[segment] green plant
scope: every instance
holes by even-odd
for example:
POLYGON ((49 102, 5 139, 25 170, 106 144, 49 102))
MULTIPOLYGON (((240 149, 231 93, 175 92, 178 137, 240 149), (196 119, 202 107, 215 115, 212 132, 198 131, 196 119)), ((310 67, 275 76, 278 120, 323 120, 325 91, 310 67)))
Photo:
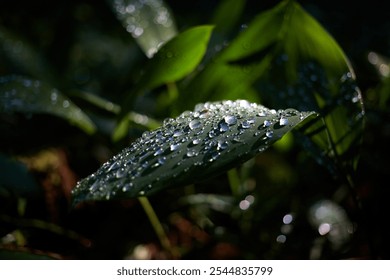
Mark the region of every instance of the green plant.
MULTIPOLYGON (((352 198, 351 212, 358 217, 362 230, 366 229, 364 213, 356 186, 356 177, 364 128, 364 110, 361 93, 353 70, 343 50, 324 28, 295 1, 286 0, 257 15, 238 31, 234 20, 225 24, 227 8, 236 5, 234 19, 239 19, 246 1, 223 1, 208 24, 199 24, 178 32, 172 14, 162 1, 113 1, 106 2, 133 38, 117 33, 125 39, 119 40, 93 30, 79 30, 79 39, 70 50, 69 70, 64 77, 52 75, 49 64, 24 42, 18 54, 13 49, 23 41, 4 28, 0 29, 3 56, 7 66, 0 80, 0 111, 2 118, 2 132, 14 131, 4 139, 4 159, 0 163, 13 172, 11 177, 2 176, 0 183, 1 196, 6 202, 0 221, 7 226, 2 235, 18 232, 17 249, 29 243, 26 228, 20 220, 28 219, 29 191, 40 197, 37 181, 26 170, 25 165, 34 166, 26 155, 44 146, 52 145, 43 124, 59 127, 60 137, 52 139, 57 147, 61 142, 73 156, 78 170, 70 189, 64 190, 65 196, 74 207, 69 214, 56 213, 82 222, 82 215, 73 214, 107 207, 111 209, 134 202, 128 213, 139 213, 137 198, 153 226, 167 257, 182 258, 199 257, 197 253, 209 248, 209 253, 199 253, 203 257, 281 258, 289 256, 287 248, 291 248, 297 258, 313 258, 338 256, 350 251, 355 231, 350 217, 341 206, 352 198), (23 149, 17 139, 32 135, 35 130, 42 130, 42 134, 23 149), (281 230, 275 228, 274 215, 284 216, 281 230), (228 245, 224 255, 218 255, 214 247, 228 245), (296 237, 304 231, 314 245, 296 237), (254 240, 258 245, 238 241, 242 237, 254 240), (296 245, 287 245, 286 238, 297 240, 296 245), (305 253, 299 254, 295 246, 302 248, 305 253), (180 243, 179 238, 186 238, 191 241, 180 243), (110 54, 104 61, 100 53, 110 54), (93 42, 97 42, 95 48, 89 52, 93 42), (300 197, 301 189, 308 196, 300 197), (15 128, 14 123, 20 124, 20 130, 15 128)), ((30 227, 43 229, 78 243, 86 257, 97 257, 87 253, 90 241, 82 235, 94 235, 86 230, 83 234, 66 230, 68 221, 59 227, 53 217, 43 223, 32 218, 30 227)), ((143 241, 136 231, 126 245, 133 254, 143 241)), ((57 188, 55 180, 48 184, 52 190, 57 188)), ((47 206, 54 201, 46 195, 47 206)), ((82 14, 83 5, 74 8, 82 14)), ((48 160, 43 155, 37 162, 48 160)), ((105 258, 111 256, 98 250, 105 258)), ((128 254, 122 251, 113 256, 128 254)), ((361 233, 369 241, 369 234, 361 233)), ((138 222, 129 220, 129 226, 138 222)), ((118 211, 127 212, 125 206, 118 211)))

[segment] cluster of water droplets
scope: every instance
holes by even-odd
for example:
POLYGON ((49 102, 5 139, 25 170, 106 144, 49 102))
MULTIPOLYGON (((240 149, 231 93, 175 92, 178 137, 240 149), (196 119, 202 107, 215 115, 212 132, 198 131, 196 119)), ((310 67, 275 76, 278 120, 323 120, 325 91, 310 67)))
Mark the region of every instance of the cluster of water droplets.
POLYGON ((214 174, 219 171, 224 170, 252 157, 265 149, 272 143, 280 138, 295 125, 312 113, 299 112, 293 109, 281 110, 270 110, 263 106, 243 100, 201 103, 196 106, 194 111, 186 111, 176 118, 168 118, 164 120, 162 127, 155 130, 146 132, 130 146, 107 162, 95 173, 78 183, 73 193, 76 199, 109 199, 113 197, 133 197, 150 194, 162 188, 190 183, 214 174))
POLYGON ((13 75, 0 77, 0 112, 11 113, 16 112, 20 112, 28 114, 37 113, 47 113, 59 116, 72 122, 89 131, 94 130, 94 125, 86 115, 74 104, 57 90, 38 80, 34 80, 19 76, 13 75))
POLYGON ((113 8, 118 18, 123 24, 126 29, 135 39, 148 57, 152 57, 165 42, 177 35, 177 30, 172 16, 168 8, 162 0, 111 0, 113 8))

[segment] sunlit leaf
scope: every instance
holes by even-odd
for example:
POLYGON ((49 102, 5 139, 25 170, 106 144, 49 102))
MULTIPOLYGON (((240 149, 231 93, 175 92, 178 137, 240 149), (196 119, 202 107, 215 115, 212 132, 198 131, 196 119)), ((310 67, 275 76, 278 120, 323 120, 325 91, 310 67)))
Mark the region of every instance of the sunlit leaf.
MULTIPOLYGON (((154 57, 149 62, 141 79, 137 85, 137 92, 144 90, 151 89, 169 83, 178 81, 191 73, 200 63, 207 49, 213 26, 205 25, 207 26, 199 26, 188 29, 164 45, 154 57)), ((116 130, 114 131, 113 138, 116 141, 122 138, 127 134, 129 122, 127 114, 130 110, 134 95, 131 95, 124 103, 122 110, 122 114, 116 130)))
POLYGON ((161 0, 109 0, 118 18, 126 29, 135 39, 145 53, 147 57, 151 58, 165 42, 177 35, 177 31, 174 19, 167 5, 161 0))
POLYGON ((189 29, 181 33, 163 46, 148 64, 142 79, 141 79, 139 87, 151 89, 164 84, 177 81, 183 78, 189 74, 198 66, 206 52, 208 43, 214 26, 206 25, 204 26, 197 26, 189 29))
POLYGON ((95 126, 88 116, 84 114, 80 108, 76 106, 73 102, 60 93, 57 89, 51 87, 43 82, 38 80, 34 80, 19 76, 6 76, 0 78, 0 113, 9 113, 18 112, 27 114, 40 113, 52 114, 65 119, 71 123, 79 127, 88 133, 93 133, 95 130, 95 126))
POLYGON ((281 108, 292 107, 303 111, 314 110, 319 112, 323 117, 322 121, 311 127, 311 139, 319 148, 316 154, 318 158, 324 155, 337 161, 341 159, 349 165, 354 165, 356 161, 356 153, 350 153, 352 147, 358 145, 362 134, 364 110, 360 91, 356 84, 354 74, 346 55, 337 43, 325 29, 295 1, 285 0, 273 8, 258 15, 248 25, 229 45, 222 49, 220 53, 212 62, 205 66, 204 70, 180 91, 187 93, 181 95, 180 103, 197 102, 208 97, 233 99, 239 96, 244 98, 261 102, 275 108, 281 108), (258 96, 254 95, 253 88, 258 92, 258 96))
POLYGON ((86 200, 98 200, 118 198, 127 198, 148 195, 169 187, 181 186, 203 180, 236 166, 260 153, 309 116, 314 112, 299 112, 294 109, 278 110, 271 110, 263 106, 243 100, 226 101, 198 104, 194 111, 186 111, 175 119, 166 119, 162 127, 152 131, 146 132, 130 146, 101 166, 95 173, 80 181, 73 191, 74 203, 86 200))

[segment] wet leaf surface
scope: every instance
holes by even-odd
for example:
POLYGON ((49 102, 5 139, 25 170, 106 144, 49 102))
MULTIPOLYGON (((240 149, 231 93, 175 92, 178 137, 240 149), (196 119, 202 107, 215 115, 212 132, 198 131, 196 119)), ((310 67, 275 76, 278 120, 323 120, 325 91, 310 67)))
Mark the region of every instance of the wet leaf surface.
POLYGON ((249 159, 262 152, 298 124, 308 117, 315 114, 314 112, 300 112, 294 109, 278 110, 269 109, 261 105, 242 100, 203 103, 196 106, 194 111, 185 111, 175 119, 169 118, 164 121, 163 126, 155 130, 145 133, 130 146, 104 164, 93 174, 79 182, 73 191, 74 204, 86 200, 107 200, 115 198, 127 198, 151 195, 164 188, 181 186, 203 180, 227 170, 249 159))

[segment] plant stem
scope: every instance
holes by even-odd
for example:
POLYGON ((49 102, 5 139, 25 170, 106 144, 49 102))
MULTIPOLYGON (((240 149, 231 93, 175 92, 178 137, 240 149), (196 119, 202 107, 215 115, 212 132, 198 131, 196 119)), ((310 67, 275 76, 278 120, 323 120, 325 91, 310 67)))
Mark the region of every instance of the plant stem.
POLYGON ((138 199, 142 206, 154 230, 158 237, 161 244, 166 251, 170 252, 173 256, 177 255, 172 248, 168 238, 154 210, 147 197, 138 197, 138 199))
POLYGON ((241 193, 240 185, 241 187, 240 178, 238 172, 236 168, 233 168, 227 172, 229 183, 232 193, 234 197, 238 197, 241 193))

